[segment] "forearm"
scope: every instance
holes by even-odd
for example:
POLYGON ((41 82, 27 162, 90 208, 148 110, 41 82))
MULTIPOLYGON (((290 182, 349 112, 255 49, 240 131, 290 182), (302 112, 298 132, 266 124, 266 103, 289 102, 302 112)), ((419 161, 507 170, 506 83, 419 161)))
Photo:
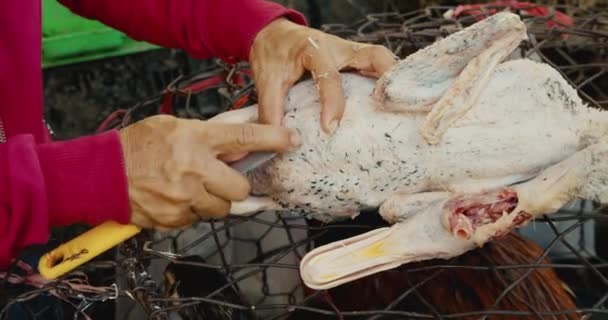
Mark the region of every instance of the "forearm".
POLYGON ((101 135, 80 138, 68 141, 37 145, 31 135, 16 136, 0 146, 0 197, 2 204, 0 208, 0 268, 4 268, 19 251, 29 245, 46 243, 49 233, 49 229, 53 226, 67 225, 79 222, 94 224, 109 220, 127 223, 130 216, 126 183, 124 173, 120 143, 115 131, 101 135))
POLYGON ((203 59, 217 57, 227 60, 248 60, 249 51, 256 34, 264 27, 278 17, 286 17, 299 24, 306 24, 304 16, 296 11, 289 10, 276 3, 262 0, 85 0, 58 0, 74 12, 85 17, 98 20, 114 28, 124 32, 134 39, 145 41, 169 48, 182 48, 194 58, 203 59))

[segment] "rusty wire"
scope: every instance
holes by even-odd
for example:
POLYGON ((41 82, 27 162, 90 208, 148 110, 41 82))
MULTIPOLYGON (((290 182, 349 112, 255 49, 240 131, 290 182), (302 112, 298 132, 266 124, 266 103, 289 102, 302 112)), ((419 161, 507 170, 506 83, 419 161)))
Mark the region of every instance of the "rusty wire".
MULTIPOLYGON (((534 221, 534 227, 546 226, 552 235, 541 251, 524 263, 492 265, 466 263, 467 256, 490 254, 492 249, 487 246, 451 260, 414 264, 395 271, 403 281, 398 292, 382 304, 371 305, 366 308, 345 304, 344 294, 352 294, 352 301, 372 287, 353 287, 348 291, 313 291, 305 289, 298 277, 298 262, 306 252, 328 237, 350 236, 371 230, 381 225, 378 221, 357 220, 347 223, 322 224, 296 217, 279 216, 266 212, 247 217, 230 217, 226 220, 201 222, 189 229, 167 233, 144 232, 120 246, 115 258, 97 259, 82 268, 80 272, 93 273, 100 269, 113 270, 119 284, 114 290, 98 292, 94 295, 76 292, 63 279, 14 294, 2 311, 4 317, 8 307, 29 302, 33 297, 50 293, 73 306, 73 318, 84 317, 88 304, 113 302, 119 297, 126 298, 143 307, 144 314, 153 319, 168 319, 180 311, 183 319, 194 319, 205 312, 241 312, 241 319, 403 319, 541 318, 566 319, 608 314, 606 303, 608 299, 608 261, 601 259, 586 239, 587 226, 591 221, 597 224, 608 223, 602 208, 594 206, 592 210, 566 210, 534 221), (444 306, 430 303, 433 297, 425 287, 434 282, 438 289, 447 283, 436 283, 437 279, 463 271, 495 275, 501 282, 503 289, 486 309, 452 313, 442 312, 444 306), (570 288, 587 297, 578 297, 576 309, 537 310, 516 287, 530 281, 530 275, 541 270, 556 270, 570 288), (177 288, 166 275, 153 272, 154 265, 164 271, 167 263, 192 269, 197 276, 181 279, 177 288), (522 307, 515 310, 501 307, 501 301, 509 296, 522 307), (562 246, 570 256, 562 259, 552 254, 557 246, 562 246), (209 277, 220 277, 218 285, 207 287, 209 277), (179 292, 178 287, 191 283, 192 290, 179 292), (574 244, 566 239, 579 235, 574 244), (518 276, 512 279, 504 278, 514 274, 518 276), (202 259, 191 260, 192 255, 202 259)), ((555 7, 574 17, 574 26, 547 29, 546 21, 552 18, 523 16, 529 30, 529 41, 523 43, 515 55, 545 61, 561 72, 590 106, 608 109, 608 10, 585 10, 569 7, 555 7)), ((234 76, 246 73, 247 65, 228 66, 222 63, 202 73, 178 78, 159 95, 130 108, 118 112, 103 124, 103 129, 123 127, 137 120, 160 112, 164 101, 171 101, 171 113, 182 117, 206 119, 210 114, 194 101, 199 95, 214 95, 220 97, 220 111, 256 103, 255 90, 250 78, 236 83, 234 76), (192 90, 201 82, 214 77, 221 80, 200 90, 192 90)), ((369 15, 349 25, 329 24, 322 27, 324 31, 357 41, 385 45, 401 58, 473 23, 479 17, 467 15, 454 19, 445 18, 444 14, 453 7, 434 6, 408 13, 390 12, 369 15)), ((395 284, 390 282, 373 282, 388 286, 395 284)), ((2 288, 6 288, 8 280, 4 277, 2 288)), ((127 312, 132 305, 118 309, 127 312)), ((188 272, 182 271, 176 276, 185 276, 188 272)))

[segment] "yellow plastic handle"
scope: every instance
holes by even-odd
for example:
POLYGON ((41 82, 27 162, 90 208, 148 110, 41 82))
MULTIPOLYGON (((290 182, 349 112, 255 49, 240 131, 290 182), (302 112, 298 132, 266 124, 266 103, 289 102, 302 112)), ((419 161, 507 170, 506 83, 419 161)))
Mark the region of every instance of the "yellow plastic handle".
POLYGON ((122 224, 112 221, 108 221, 97 226, 51 251, 46 254, 40 259, 38 267, 41 275, 45 278, 51 280, 60 277, 108 250, 139 233, 142 229, 137 226, 130 224, 122 224))

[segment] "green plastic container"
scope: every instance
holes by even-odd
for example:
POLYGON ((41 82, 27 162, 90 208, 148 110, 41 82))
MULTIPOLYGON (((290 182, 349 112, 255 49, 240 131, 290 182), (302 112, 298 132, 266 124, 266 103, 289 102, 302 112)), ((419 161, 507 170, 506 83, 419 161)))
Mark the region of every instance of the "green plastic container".
POLYGON ((135 41, 124 34, 99 22, 81 17, 75 14, 55 0, 43 0, 42 43, 42 54, 43 68, 65 65, 95 60, 151 50, 159 47, 148 43, 135 41))

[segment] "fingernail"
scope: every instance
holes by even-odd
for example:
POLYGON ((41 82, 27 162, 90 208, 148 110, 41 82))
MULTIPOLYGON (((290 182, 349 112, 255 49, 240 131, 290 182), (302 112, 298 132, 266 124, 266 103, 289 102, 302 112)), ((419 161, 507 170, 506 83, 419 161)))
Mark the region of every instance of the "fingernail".
POLYGON ((302 141, 301 136, 296 132, 291 132, 290 135, 290 141, 294 147, 297 147, 301 145, 302 141))
POLYGON ((329 133, 333 135, 337 129, 339 122, 338 120, 333 120, 329 123, 328 127, 329 133))

